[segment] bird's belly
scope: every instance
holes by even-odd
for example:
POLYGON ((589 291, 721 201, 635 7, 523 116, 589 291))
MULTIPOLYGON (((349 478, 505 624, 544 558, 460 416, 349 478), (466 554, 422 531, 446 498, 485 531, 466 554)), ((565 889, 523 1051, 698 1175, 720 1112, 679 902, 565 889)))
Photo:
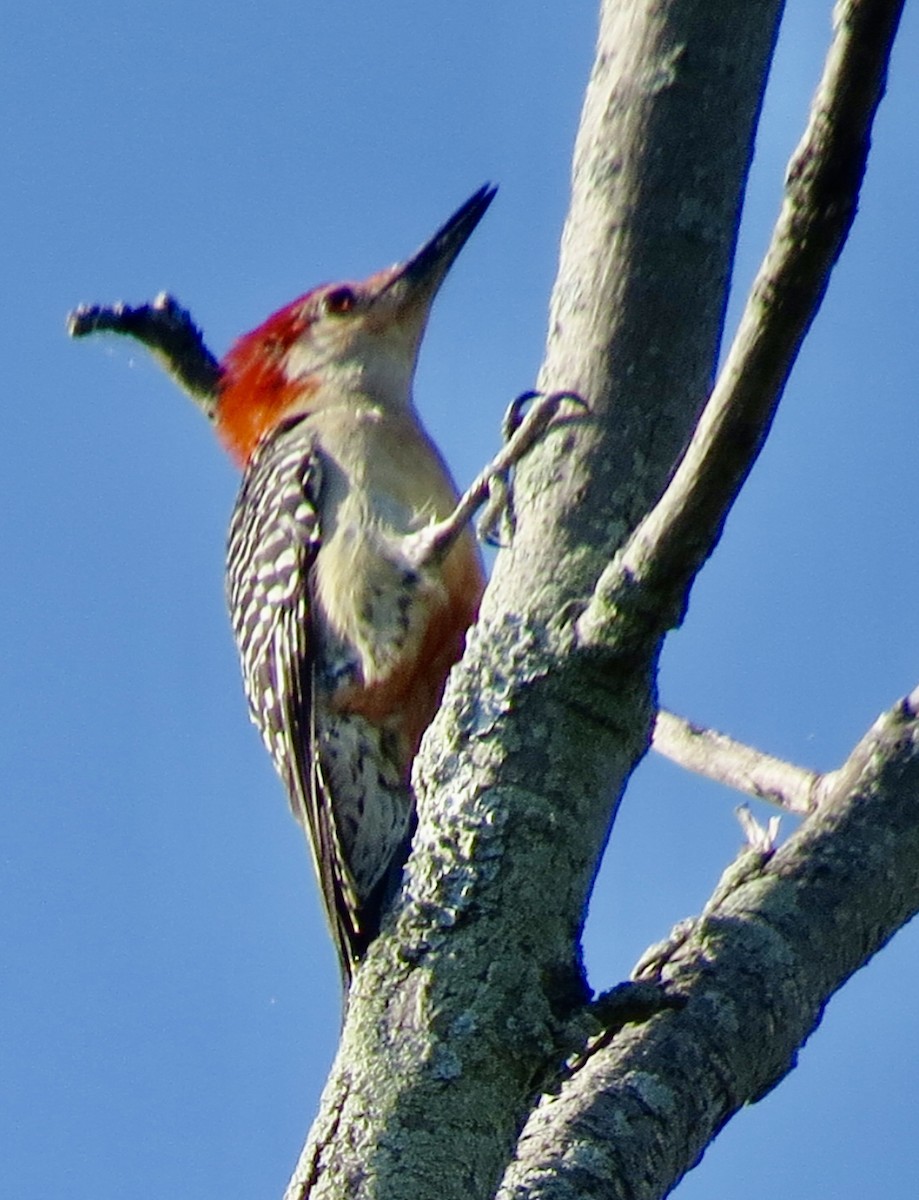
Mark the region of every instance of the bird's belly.
POLYGON ((333 710, 360 714, 376 725, 388 727, 397 738, 399 760, 406 773, 423 734, 439 705, 448 671, 461 655, 466 630, 474 618, 481 592, 481 572, 472 534, 464 534, 442 564, 419 570, 401 550, 399 535, 341 525, 317 556, 314 578, 316 608, 325 664, 326 701, 333 710))
POLYGON ((417 569, 400 550, 399 538, 377 529, 368 529, 355 524, 341 524, 317 556, 314 573, 314 585, 320 628, 332 653, 337 645, 341 665, 357 677, 355 681, 368 688, 379 684, 393 674, 407 657, 414 658, 432 609, 443 603, 445 593, 436 573, 417 569))

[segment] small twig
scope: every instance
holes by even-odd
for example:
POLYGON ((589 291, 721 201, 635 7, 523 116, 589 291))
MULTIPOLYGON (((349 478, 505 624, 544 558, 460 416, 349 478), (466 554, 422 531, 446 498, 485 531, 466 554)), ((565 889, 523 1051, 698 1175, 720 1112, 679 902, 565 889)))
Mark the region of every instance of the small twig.
POLYGON ((777 816, 770 817, 768 823, 764 826, 754 817, 748 805, 743 804, 735 808, 735 814, 744 833, 747 845, 754 853, 764 859, 770 857, 776 849, 781 818, 777 816))
POLYGON ((632 980, 622 982, 598 996, 589 1006, 592 1016, 601 1023, 608 1040, 627 1024, 644 1022, 661 1011, 679 1009, 685 1006, 685 998, 673 991, 667 992, 660 983, 632 980))
POLYGON ((221 374, 220 363, 206 346, 201 332, 186 309, 167 293, 160 293, 152 303, 134 307, 119 303, 112 306, 81 306, 68 315, 67 328, 70 336, 76 338, 99 332, 111 332, 132 337, 146 346, 183 390, 189 395, 208 418, 212 420, 221 374))
POLYGON ((719 732, 698 726, 665 710, 660 710, 657 715, 652 744, 658 753, 685 768, 774 805, 789 813, 806 814, 816 809, 824 776, 760 751, 719 732))

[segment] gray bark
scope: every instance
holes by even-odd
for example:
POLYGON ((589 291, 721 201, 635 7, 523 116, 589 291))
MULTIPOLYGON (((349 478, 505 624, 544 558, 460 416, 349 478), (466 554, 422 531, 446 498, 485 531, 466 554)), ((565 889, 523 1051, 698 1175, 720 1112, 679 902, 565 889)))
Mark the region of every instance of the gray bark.
POLYGON ((661 1196, 738 1105, 761 1094, 786 1070, 828 996, 919 904, 918 833, 910 822, 917 717, 906 704, 875 730, 793 841, 780 852, 748 852, 725 881, 699 923, 685 929, 642 968, 685 1006, 616 1031, 587 997, 577 949, 585 905, 622 791, 652 736, 656 658, 766 434, 788 370, 849 226, 900 4, 853 2, 840 7, 836 87, 822 94, 790 184, 783 218, 725 373, 708 401, 753 135, 781 8, 778 0, 711 5, 692 0, 607 0, 582 119, 541 387, 577 390, 590 405, 549 432, 518 473, 516 537, 499 559, 478 625, 415 767, 420 823, 402 897, 355 980, 339 1052, 288 1196, 466 1198, 530 1193, 661 1196))
POLYGON ((610 1197, 649 1200, 664 1195, 699 1158, 708 1142, 739 1108, 762 1097, 795 1065, 797 1051, 820 1021, 826 1001, 919 908, 919 692, 881 717, 829 782, 817 813, 774 855, 746 850, 726 872, 700 918, 677 928, 669 941, 647 952, 636 973, 639 978, 661 980, 687 1004, 627 1028, 610 1044, 585 1053, 555 1094, 544 1098, 526 1124, 500 1194, 501 1199, 610 1197))

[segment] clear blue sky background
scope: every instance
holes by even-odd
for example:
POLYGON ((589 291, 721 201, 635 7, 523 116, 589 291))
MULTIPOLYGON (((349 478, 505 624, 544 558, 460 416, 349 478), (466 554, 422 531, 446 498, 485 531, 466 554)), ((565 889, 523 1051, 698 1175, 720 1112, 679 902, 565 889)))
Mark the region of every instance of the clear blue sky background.
MULTIPOLYGON (((338 1033, 337 975, 302 841, 245 710, 222 594, 223 543, 237 479, 201 419, 147 358, 119 340, 69 344, 63 315, 79 300, 139 302, 168 287, 193 309, 215 351, 314 282, 373 271, 410 252, 483 180, 496 180, 502 191, 439 300, 418 376, 418 403, 462 482, 494 451, 504 403, 535 380, 566 199, 571 145, 595 36, 595 3, 337 4, 86 0, 78 5, 7 5, 0 56, 3 90, 4 468, 1 474, 0 681, 0 1197, 63 1193, 71 1200, 108 1200, 133 1193, 196 1200, 280 1195, 313 1114, 338 1033)), ((881 113, 859 220, 762 458, 663 660, 662 695, 668 706, 806 765, 834 767, 879 711, 919 682, 916 528, 919 224, 919 19, 910 5, 881 113)), ((733 1123, 678 1192, 679 1197, 916 1197, 919 939, 908 929, 835 999, 789 1081, 733 1123)), ((624 977, 639 951, 701 905, 740 841, 732 794, 648 760, 630 789, 592 906, 586 951, 594 985, 624 977)), ((775 213, 784 163, 799 134, 828 33, 830 3, 792 0, 768 98, 737 270, 737 288, 748 282, 775 213)))

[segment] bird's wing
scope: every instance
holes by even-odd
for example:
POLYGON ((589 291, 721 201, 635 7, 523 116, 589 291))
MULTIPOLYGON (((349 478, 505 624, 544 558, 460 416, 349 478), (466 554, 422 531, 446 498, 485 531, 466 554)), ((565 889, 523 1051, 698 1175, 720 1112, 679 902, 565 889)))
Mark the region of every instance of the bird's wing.
POLYGON ((316 631, 311 606, 310 574, 321 544, 319 497, 322 484, 322 459, 296 420, 285 424, 259 447, 246 470, 230 528, 227 559, 227 592, 251 715, 286 786, 292 809, 306 831, 330 929, 337 949, 346 987, 366 937, 358 926, 361 901, 352 879, 335 822, 333 799, 323 774, 318 744, 315 697, 316 631))

